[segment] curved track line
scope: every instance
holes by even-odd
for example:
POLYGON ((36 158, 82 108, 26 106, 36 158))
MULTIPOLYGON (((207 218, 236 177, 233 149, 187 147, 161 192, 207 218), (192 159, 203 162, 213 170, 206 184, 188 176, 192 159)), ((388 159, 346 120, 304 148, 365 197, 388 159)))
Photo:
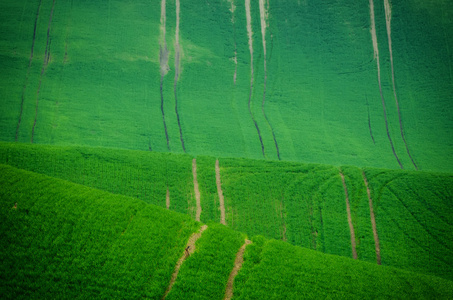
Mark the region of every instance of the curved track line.
POLYGON ((406 150, 409 157, 416 170, 418 170, 418 168, 410 153, 404 134, 401 114, 398 100, 396 92, 396 88, 394 72, 393 56, 392 51, 391 28, 391 7, 388 0, 384 0, 384 4, 386 21, 386 26, 388 39, 388 43, 390 56, 392 79, 393 90, 399 121, 400 131, 402 139, 405 145, 406 150))
POLYGON ((39 95, 43 77, 47 68, 50 56, 50 33, 52 20, 54 9, 55 4, 55 0, 53 0, 51 11, 48 24, 47 33, 46 45, 44 58, 43 65, 41 71, 39 83, 37 92, 35 108, 35 113, 30 142, 33 143, 35 129, 37 121, 38 110, 39 104, 39 95))
POLYGON ((201 206, 200 196, 199 187, 197 179, 197 172, 196 159, 194 158, 192 162, 192 168, 193 178, 194 190, 196 201, 196 218, 195 216, 196 221, 200 221, 200 216, 202 211, 201 206))
POLYGON ((163 82, 165 76, 169 70, 168 62, 169 58, 169 53, 166 42, 166 0, 162 0, 161 3, 160 33, 160 50, 159 54, 160 68, 160 72, 161 76, 160 81, 161 110, 161 111, 167 144, 167 148, 169 152, 170 150, 169 139, 164 110, 163 82))
POLYGON ((179 34, 180 12, 180 1, 176 0, 176 18, 175 41, 175 70, 174 87, 175 107, 175 111, 177 119, 178 127, 179 127, 180 139, 181 143, 184 153, 186 152, 183 136, 182 131, 180 119, 178 111, 177 88, 177 83, 179 78, 180 68, 180 53, 179 34))
POLYGON ((221 186, 220 169, 218 160, 216 160, 215 166, 216 178, 216 182, 219 199, 220 210, 220 214, 221 218, 220 219, 220 223, 226 225, 225 214, 225 209, 223 192, 221 186))
POLYGON ((29 77, 31 65, 32 63, 34 51, 34 47, 36 36, 37 24, 39 16, 40 8, 41 8, 42 0, 40 0, 36 14, 34 25, 34 29, 33 33, 31 50, 30 57, 25 80, 23 87, 21 99, 20 112, 18 122, 16 129, 15 141, 19 140, 18 139, 18 135, 21 123, 23 111, 23 106, 25 98, 26 87, 28 84, 29 77))
POLYGON ((234 280, 241 268, 243 263, 243 256, 247 245, 253 243, 249 240, 245 240, 245 242, 241 247, 237 253, 234 264, 234 266, 229 276, 225 292, 224 300, 230 300, 233 296, 234 280))
POLYGON ((187 251, 186 253, 186 250, 184 252, 178 261, 176 265, 169 284, 162 299, 165 299, 172 288, 177 278, 180 268, 182 264, 187 258, 190 254, 194 253, 194 252, 196 248, 196 242, 201 236, 203 232, 207 229, 207 225, 203 225, 197 233, 192 234, 187 243, 185 249, 189 249, 187 251))
POLYGON ((358 259, 356 248, 356 242, 354 228, 352 222, 350 207, 348 192, 343 173, 340 170, 340 175, 344 189, 346 201, 347 215, 351 238, 351 242, 352 254, 353 259, 358 259))
MULTIPOLYGON (((281 160, 279 150, 278 144, 276 139, 274 130, 265 112, 264 108, 266 95, 267 77, 267 64, 266 45, 266 41, 265 37, 266 33, 268 11, 266 9, 264 5, 264 0, 259 0, 260 13, 261 25, 262 41, 263 45, 264 63, 264 79, 263 98, 261 107, 263 115, 272 133, 274 142, 276 148, 277 154, 278 159, 281 160)), ((269 3, 268 4, 269 7, 269 3)))
POLYGON ((251 102, 253 86, 254 78, 253 55, 253 37, 251 21, 250 4, 250 0, 245 0, 246 19, 247 23, 248 41, 250 53, 251 61, 251 73, 250 90, 249 94, 248 107, 250 115, 257 131, 259 138, 261 146, 263 157, 265 157, 265 153, 264 146, 259 127, 255 119, 251 109, 251 102))
POLYGON ((374 8, 374 4, 373 0, 369 0, 370 10, 370 17, 371 29, 370 29, 374 51, 374 58, 376 59, 377 63, 378 78, 379 88, 383 110, 387 135, 389 141, 394 155, 401 169, 403 169, 403 166, 399 158, 396 153, 390 134, 389 129, 385 102, 382 90, 381 78, 380 73, 380 63, 378 46, 376 33, 375 22, 374 8))
POLYGON ((374 213, 373 204, 370 190, 366 176, 364 172, 362 172, 363 179, 365 184, 369 201, 370 215, 372 227, 373 235, 375 243, 375 249, 377 264, 381 266, 381 259, 380 250, 379 239, 376 226, 375 214, 374 213))

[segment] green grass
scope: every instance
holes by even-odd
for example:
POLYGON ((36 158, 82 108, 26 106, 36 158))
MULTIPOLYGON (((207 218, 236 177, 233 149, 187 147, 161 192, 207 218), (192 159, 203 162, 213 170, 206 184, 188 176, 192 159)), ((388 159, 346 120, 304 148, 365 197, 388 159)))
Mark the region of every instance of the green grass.
MULTIPOLYGON (((161 109, 159 50, 161 42, 161 2, 111 0, 83 3, 65 0, 56 1, 49 28, 52 1, 43 1, 36 20, 39 1, 8 1, 1 3, 0 74, 0 140, 11 142, 16 140, 29 143, 35 126, 33 142, 41 144, 96 146, 183 153, 176 113, 177 106, 186 151, 192 155, 278 160, 273 134, 282 160, 341 165, 367 166, 395 169, 399 168, 387 137, 370 32, 370 11, 368 2, 327 1, 316 3, 289 0, 269 1, 265 49, 262 43, 259 7, 258 2, 252 1, 253 61, 250 55, 246 25, 245 3, 236 0, 234 13, 228 0, 198 1, 181 4, 179 31, 181 55, 180 74, 175 88, 175 49, 176 13, 175 2, 166 2, 166 41, 169 52, 169 70, 162 82, 163 109, 169 137, 168 149, 161 109), (253 86, 250 97, 250 108, 261 134, 265 154, 263 158, 259 137, 248 108, 252 64, 253 63, 253 86), (50 53, 48 65, 44 63, 46 50, 50 53), (37 24, 34 45, 33 40, 35 19, 37 24), (264 49, 267 69, 264 73, 264 49), (236 83, 232 80, 237 67, 236 83), (32 44, 33 58, 29 67, 32 44)), ((453 4, 444 0, 435 5, 415 1, 392 4, 391 32, 395 82, 405 140, 416 165, 422 170, 453 171, 452 147, 449 142, 452 138, 451 98, 453 27, 449 16, 453 11, 453 4)), ((383 94, 386 105, 390 136, 404 169, 414 169, 400 132, 398 110, 394 96, 383 1, 375 2, 375 14, 383 94)))
POLYGON ((3 297, 10 299, 27 298, 124 298, 136 299, 144 297, 158 299, 165 292, 176 262, 181 254, 190 235, 200 226, 188 216, 172 213, 139 200, 119 195, 115 195, 57 179, 1 165, 0 179, 2 188, 0 194, 2 220, 0 229, 1 241, 1 288, 3 297), (18 208, 13 208, 16 202, 18 208))

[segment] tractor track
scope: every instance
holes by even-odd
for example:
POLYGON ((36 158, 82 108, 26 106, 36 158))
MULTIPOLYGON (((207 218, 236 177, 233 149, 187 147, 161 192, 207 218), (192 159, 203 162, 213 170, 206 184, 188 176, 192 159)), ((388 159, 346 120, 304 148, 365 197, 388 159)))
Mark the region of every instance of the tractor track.
POLYGON ((346 202, 347 213, 347 217, 350 231, 351 241, 352 255, 353 259, 358 259, 356 247, 356 244, 355 233, 352 221, 350 205, 347 187, 345 182, 345 178, 343 173, 340 170, 340 175, 344 189, 346 202))
POLYGON ((220 168, 219 164, 219 160, 216 160, 215 166, 216 178, 216 182, 219 199, 220 213, 220 223, 224 225, 226 225, 225 212, 225 208, 223 192, 221 187, 220 168))
POLYGON ((245 242, 238 251, 235 259, 234 266, 229 276, 225 292, 224 300, 230 300, 233 296, 234 280, 236 276, 239 272, 242 267, 243 261, 243 256, 247 245, 253 243, 249 240, 245 240, 245 242))
POLYGON ((160 71, 161 76, 160 81, 161 110, 167 145, 167 150, 171 152, 169 141, 168 131, 165 118, 164 106, 163 83, 165 75, 168 73, 169 69, 168 62, 169 56, 169 52, 167 47, 166 38, 166 0, 161 0, 161 7, 160 30, 160 49, 159 53, 160 71))
POLYGON ((373 142, 373 144, 375 144, 375 140, 372 132, 371 121, 369 105, 367 97, 366 98, 367 109, 368 117, 368 123, 369 131, 371 138, 373 142))
POLYGON ((36 125, 37 121, 39 102, 39 95, 42 83, 43 78, 45 75, 46 70, 49 62, 50 56, 50 43, 51 39, 50 35, 52 19, 54 11, 55 4, 55 0, 53 0, 52 6, 49 19, 47 31, 47 35, 45 52, 43 64, 40 75, 39 85, 38 86, 36 100, 35 109, 35 113, 30 142, 33 143, 35 130, 36 125))
POLYGON ((197 169, 196 160, 195 157, 192 161, 192 166, 193 180, 194 190, 196 201, 196 215, 195 220, 199 222, 200 222, 200 218, 202 210, 201 207, 201 200, 200 195, 199 186, 197 178, 197 169))
POLYGON ((378 265, 381 265, 381 261, 380 248, 379 239, 376 226, 375 213, 374 215, 373 203, 369 186, 366 176, 364 172, 362 172, 363 179, 365 184, 369 201, 370 215, 372 227, 373 235, 375 243, 375 247, 376 259, 378 265))
POLYGON ((405 169, 404 168, 395 150, 393 142, 391 138, 389 129, 387 113, 386 109, 385 100, 383 95, 382 88, 380 72, 380 65, 379 52, 376 33, 375 23, 374 4, 373 0, 369 0, 370 10, 370 18, 371 28, 370 32, 372 37, 372 41, 374 50, 374 58, 376 59, 377 63, 378 81, 381 100, 385 122, 386 131, 389 142, 391 146, 392 151, 401 169, 405 169))
POLYGON ((267 64, 266 45, 266 41, 265 37, 266 33, 267 21, 266 23, 268 12, 264 5, 264 0, 259 0, 261 27, 262 38, 263 50, 264 73, 263 96, 261 108, 262 109, 262 113, 272 133, 273 138, 277 153, 278 160, 281 160, 280 156, 279 149, 274 130, 265 112, 264 108, 266 96, 267 76, 267 64))
POLYGON ((233 30, 234 46, 234 56, 233 60, 235 64, 235 69, 234 73, 233 78, 234 85, 236 85, 237 73, 237 46, 236 35, 235 16, 235 10, 236 8, 234 4, 234 0, 231 0, 231 5, 230 12, 232 13, 232 17, 231 21, 233 26, 233 30))
POLYGON ((179 129, 181 143, 184 153, 186 153, 186 151, 183 137, 181 125, 180 118, 178 110, 177 87, 177 83, 179 78, 180 68, 180 52, 179 35, 180 13, 180 1, 176 0, 176 18, 175 41, 175 71, 174 86, 175 108, 175 112, 179 129))
POLYGON ((165 299, 172 288, 176 280, 181 266, 190 254, 194 253, 196 249, 196 242, 201 236, 203 232, 207 229, 207 225, 203 225, 198 232, 192 234, 187 243, 185 249, 189 249, 187 250, 189 254, 188 256, 186 251, 184 251, 184 252, 177 262, 168 287, 163 296, 162 299, 165 299))
POLYGON ((251 61, 251 71, 250 88, 248 104, 248 107, 251 118, 254 124, 258 134, 261 146, 263 157, 265 157, 265 151, 263 142, 260 130, 253 113, 251 109, 251 101, 253 88, 254 78, 253 55, 253 43, 252 30, 251 19, 250 4, 250 0, 245 0, 246 19, 248 36, 249 46, 251 61))
POLYGON ((18 122, 16 129, 15 140, 16 142, 18 139, 18 135, 21 123, 23 112, 23 108, 25 97, 26 88, 28 84, 29 76, 33 58, 34 52, 34 48, 36 37, 37 24, 39 17, 39 13, 41 8, 42 2, 42 0, 40 0, 39 3, 36 14, 34 25, 34 29, 33 33, 31 51, 30 55, 29 64, 27 70, 25 81, 22 92, 20 110, 18 122))
POLYGON ((406 151, 410 159, 416 170, 418 170, 418 167, 415 162, 410 153, 405 137, 403 127, 401 114, 400 110, 399 103, 396 92, 396 88, 394 70, 391 35, 391 7, 388 0, 384 0, 384 4, 386 21, 386 25, 388 40, 390 59, 392 78, 393 92, 397 109, 401 137, 405 145, 406 151))

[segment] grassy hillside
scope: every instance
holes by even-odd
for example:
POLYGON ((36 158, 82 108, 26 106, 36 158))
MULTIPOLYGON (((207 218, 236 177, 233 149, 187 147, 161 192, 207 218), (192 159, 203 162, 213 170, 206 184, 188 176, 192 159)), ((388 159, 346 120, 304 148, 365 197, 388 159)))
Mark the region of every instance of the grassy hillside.
MULTIPOLYGON (((261 235, 325 253, 353 257, 355 252, 359 260, 402 268, 407 270, 439 276, 452 280, 453 253, 451 219, 453 215, 452 207, 453 193, 453 176, 447 173, 414 172, 350 167, 336 167, 324 165, 237 159, 219 159, 221 187, 224 199, 225 223, 228 227, 252 236, 261 235), (369 199, 364 178, 367 182, 374 212, 378 249, 373 230, 369 199), (345 185, 348 195, 350 223, 346 201, 345 185), (350 240, 353 233, 355 246, 350 240), (345 186, 341 183, 343 173, 345 186)), ((137 198, 149 203, 187 214, 196 219, 196 200, 193 181, 192 158, 188 155, 180 155, 139 151, 131 151, 100 148, 43 146, 13 143, 0 143, 0 162, 16 167, 59 178, 114 193, 137 198)), ((201 212, 200 219, 204 222, 221 222, 221 209, 216 182, 215 158, 203 156, 196 159, 201 212)))
POLYGON ((122 1, 116 0, 84 1, 54 0, 8 1, 0 3, 0 68, 0 140, 42 144, 98 146, 215 156, 297 161, 330 164, 447 171, 453 171, 452 149, 453 132, 452 105, 453 25, 450 16, 453 12, 452 1, 442 0, 431 3, 417 0, 398 1, 378 0, 352 2, 332 0, 319 2, 287 0, 253 1, 224 0, 183 2, 175 1, 122 1))
MULTIPOLYGON (((161 299, 168 286, 178 258, 185 256, 184 247, 191 234, 197 232, 200 225, 186 216, 168 211, 132 198, 111 194, 47 176, 0 165, 0 182, 3 187, 0 191, 1 237, 1 289, 6 299, 55 297, 60 298, 103 298, 108 297, 161 299)), ((453 282, 444 279, 412 273, 337 256, 328 255, 257 236, 245 249, 243 265, 234 282, 234 298, 262 299, 335 297, 346 296, 360 299, 372 297, 411 298, 452 298, 453 282)), ((228 229, 221 225, 210 224, 197 241, 195 251, 185 258, 167 299, 187 299, 187 295, 199 299, 223 299, 229 274, 233 268, 236 253, 244 242, 244 235, 228 229)))

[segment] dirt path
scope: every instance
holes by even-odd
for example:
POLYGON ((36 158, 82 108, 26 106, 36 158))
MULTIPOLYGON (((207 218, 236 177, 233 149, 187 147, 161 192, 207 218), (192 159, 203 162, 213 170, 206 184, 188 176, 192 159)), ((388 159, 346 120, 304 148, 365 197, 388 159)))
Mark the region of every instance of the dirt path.
POLYGON ((369 200, 370 214, 372 227, 375 244, 375 248, 377 263, 379 265, 381 265, 380 247, 379 243, 379 239, 377 231, 376 224, 375 216, 373 208, 373 204, 369 187, 368 182, 366 176, 364 172, 362 172, 362 174, 367 191, 368 198, 369 200))
POLYGON ((220 223, 226 225, 225 214, 225 209, 223 192, 221 186, 220 169, 218 160, 217 159, 215 164, 216 178, 216 182, 219 199, 220 209, 220 213, 221 217, 220 219, 220 223))
POLYGON ((418 170, 418 168, 410 153, 404 134, 401 114, 400 110, 399 103, 396 92, 396 88, 394 70, 393 56, 392 51, 391 28, 391 6, 388 0, 384 0, 384 4, 386 21, 386 26, 388 39, 388 43, 390 56, 392 79, 393 92, 397 109, 398 116, 399 120, 400 132, 402 139, 405 145, 406 150, 409 157, 416 170, 418 170))
MULTIPOLYGON (((173 273, 168 287, 162 299, 165 299, 172 288, 175 282, 181 266, 188 256, 185 250, 184 252, 176 264, 175 268, 173 273)), ((197 233, 192 234, 187 243, 185 248, 186 250, 188 246, 189 247, 188 251, 190 255, 194 253, 196 249, 195 245, 197 240, 201 237, 202 233, 207 229, 207 225, 203 225, 197 233)))
POLYGON ((354 228, 352 222, 350 207, 348 192, 343 173, 341 171, 340 173, 340 177, 341 175, 342 182, 344 189, 346 201, 347 214, 348 222, 350 230, 351 240, 352 253, 353 259, 357 259, 358 258, 356 248, 356 242, 354 228))
POLYGON ((52 20, 55 4, 55 0, 53 0, 53 2, 49 19, 47 31, 47 35, 45 52, 43 64, 41 71, 39 83, 37 91, 36 101, 35 108, 35 113, 30 142, 33 143, 36 124, 37 123, 37 119, 39 103, 39 95, 42 83, 42 80, 46 71, 50 57, 50 33, 52 20))
POLYGON ((41 8, 42 2, 42 0, 40 0, 36 14, 34 25, 34 29, 33 33, 31 50, 29 62, 25 79, 25 83, 24 83, 22 92, 20 110, 18 122, 16 129, 15 141, 17 141, 23 113, 23 107, 25 98, 26 86, 27 88, 29 78, 30 70, 33 58, 35 41, 36 38, 37 24, 39 17, 39 13, 41 8))
POLYGON ((170 209, 170 193, 168 188, 167 187, 166 196, 166 208, 169 209, 170 209))
POLYGON ((180 73, 180 52, 179 35, 180 13, 180 1, 176 0, 176 18, 175 41, 175 71, 174 86, 175 108, 175 113, 177 118, 178 128, 179 126, 180 139, 183 151, 186 152, 181 126, 180 117, 178 111, 177 85, 180 73))
POLYGON ((245 0, 246 19, 248 36, 248 41, 250 53, 251 61, 250 60, 251 68, 251 75, 250 88, 248 106, 249 112, 258 134, 261 146, 263 157, 265 157, 265 153, 264 146, 262 138, 259 127, 256 121, 252 111, 251 108, 251 101, 253 88, 254 78, 253 52, 253 35, 251 21, 250 0, 245 0))
POLYGON ((241 268, 243 263, 243 256, 247 245, 253 243, 249 240, 245 240, 245 243, 241 247, 237 253, 233 268, 228 279, 227 285, 225 293, 224 300, 230 300, 233 296, 233 290, 234 280, 241 268))
POLYGON ((196 218, 195 216, 196 221, 200 221, 200 216, 202 211, 201 206, 200 196, 199 187, 197 179, 197 172, 196 159, 194 158, 192 162, 192 167, 193 179, 194 189, 196 201, 196 218))
POLYGON ((380 95, 383 108, 385 123, 386 130, 388 139, 390 143, 392 151, 401 169, 403 169, 403 166, 399 158, 396 153, 390 134, 389 129, 386 108, 385 101, 383 96, 381 80, 380 71, 380 65, 379 52, 376 33, 375 23, 374 4, 373 0, 369 0, 370 10, 370 19, 371 27, 370 31, 371 33, 374 52, 374 58, 376 59, 377 63, 378 79, 380 95))

